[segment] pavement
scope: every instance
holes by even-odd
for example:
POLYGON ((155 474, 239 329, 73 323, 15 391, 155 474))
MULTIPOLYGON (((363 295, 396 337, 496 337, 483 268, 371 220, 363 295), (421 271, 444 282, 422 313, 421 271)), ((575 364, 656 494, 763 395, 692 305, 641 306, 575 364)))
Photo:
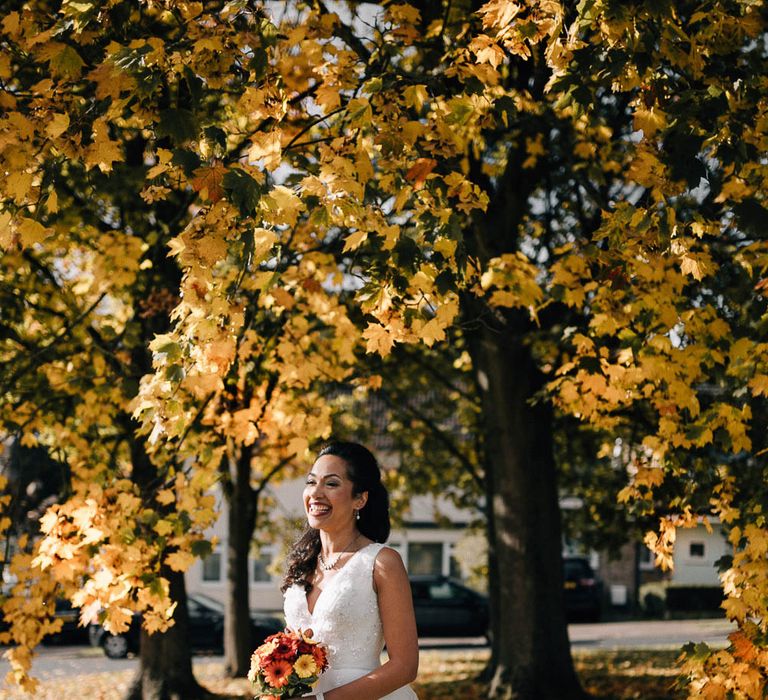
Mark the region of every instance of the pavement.
MULTIPOLYGON (((725 620, 707 620, 641 621, 568 625, 569 636, 573 650, 677 649, 689 641, 704 642, 716 647, 724 647, 728 645, 727 635, 736 628, 733 624, 725 620)), ((53 680, 82 674, 113 672, 135 668, 139 660, 134 657, 114 661, 106 657, 101 649, 88 646, 41 646, 33 663, 33 675, 42 680, 53 680)), ((471 638, 423 638, 419 640, 420 649, 475 650, 488 646, 483 637, 471 638)), ((221 656, 202 655, 194 657, 193 665, 199 665, 224 662, 221 656)), ((4 686, 3 679, 10 666, 0 655, 0 692, 4 686)))
POLYGON ((729 644, 727 636, 737 628, 735 624, 723 619, 707 619, 703 620, 664 620, 615 622, 588 624, 569 624, 569 637, 573 649, 676 649, 690 641, 706 643, 714 647, 725 647, 729 644))

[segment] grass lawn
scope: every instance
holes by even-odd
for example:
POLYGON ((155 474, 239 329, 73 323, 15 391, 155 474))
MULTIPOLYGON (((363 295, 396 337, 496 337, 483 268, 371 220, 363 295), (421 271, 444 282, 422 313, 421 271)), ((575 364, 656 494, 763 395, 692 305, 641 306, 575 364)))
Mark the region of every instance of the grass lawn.
MULTIPOLYGON (((584 651, 575 653, 575 662, 584 687, 594 694, 610 700, 681 700, 685 695, 671 688, 677 674, 675 663, 678 651, 584 651)), ((414 686, 421 700, 479 700, 487 697, 486 688, 474 680, 483 667, 488 655, 486 650, 466 652, 429 650, 422 652, 419 677, 414 686)), ((39 700, 121 700, 133 675, 132 670, 119 672, 71 676, 42 683, 34 697, 39 700)), ((247 681, 222 679, 222 664, 202 660, 194 666, 199 681, 215 692, 247 698, 253 698, 247 681)), ((28 700, 32 697, 16 691, 0 690, 0 700, 28 700)))

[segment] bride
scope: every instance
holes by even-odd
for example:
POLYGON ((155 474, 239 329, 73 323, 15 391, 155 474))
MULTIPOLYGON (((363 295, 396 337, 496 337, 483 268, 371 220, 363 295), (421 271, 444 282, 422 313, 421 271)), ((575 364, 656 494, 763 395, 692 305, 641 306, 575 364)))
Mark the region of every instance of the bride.
POLYGON ((329 668, 321 677, 311 697, 317 700, 417 700, 417 696, 407 684, 416 677, 418 666, 418 646, 412 598, 407 574, 398 552, 383 545, 390 533, 388 494, 381 481, 379 467, 373 455, 362 445, 346 442, 332 442, 321 450, 307 477, 303 500, 309 527, 292 548, 283 585, 285 618, 288 627, 310 631, 315 639, 328 646, 329 668), (379 660, 385 643, 389 659, 383 665, 379 660))

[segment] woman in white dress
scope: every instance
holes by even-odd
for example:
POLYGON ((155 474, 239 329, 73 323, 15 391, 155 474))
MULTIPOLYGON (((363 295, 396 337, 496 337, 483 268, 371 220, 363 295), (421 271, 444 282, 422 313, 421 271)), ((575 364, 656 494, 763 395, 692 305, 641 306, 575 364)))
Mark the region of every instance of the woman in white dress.
POLYGON ((364 446, 347 442, 332 442, 321 450, 307 477, 302 498, 309 526, 290 552, 283 588, 286 623, 292 629, 310 630, 315 639, 327 645, 329 653, 329 666, 310 697, 316 700, 417 700, 417 696, 408 685, 416 676, 418 665, 418 644, 409 580, 400 556, 396 551, 383 545, 390 533, 388 493, 381 482, 380 469, 373 455, 364 446), (383 665, 379 659, 386 643, 388 659, 383 665))

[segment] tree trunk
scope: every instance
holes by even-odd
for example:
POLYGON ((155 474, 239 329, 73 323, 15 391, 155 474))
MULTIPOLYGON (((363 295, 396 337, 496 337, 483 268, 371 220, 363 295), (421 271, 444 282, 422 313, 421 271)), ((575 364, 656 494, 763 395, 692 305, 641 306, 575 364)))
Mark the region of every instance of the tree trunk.
MULTIPOLYGON (((177 603, 173 618, 175 623, 166 633, 149 635, 142 627, 140 643, 140 665, 125 700, 203 700, 219 697, 207 691, 197 683, 193 675, 188 630, 188 618, 186 592, 183 574, 166 568, 162 573, 169 581, 169 594, 171 599, 177 603)), ((143 490, 148 488, 157 477, 157 472, 145 449, 142 440, 135 439, 130 442, 134 482, 143 490)))
POLYGON ((226 553, 226 576, 227 586, 225 606, 224 649, 226 674, 231 677, 246 677, 254 644, 251 635, 248 562, 255 519, 254 493, 250 483, 252 446, 243 446, 235 463, 230 488, 224 490, 228 497, 228 539, 226 553))
POLYGON ((524 336, 528 322, 515 312, 495 313, 494 319, 470 332, 470 349, 481 393, 488 472, 489 543, 492 634, 491 686, 490 697, 496 700, 580 700, 588 696, 581 688, 572 663, 564 610, 561 527, 552 443, 552 413, 550 405, 541 399, 530 403, 544 383, 524 336))
POLYGON ((193 675, 189 642, 186 594, 183 573, 167 571, 165 573, 170 583, 170 597, 178 603, 173 616, 175 624, 165 633, 150 635, 142 628, 140 644, 140 667, 126 696, 126 700, 206 700, 221 697, 211 693, 197 683, 193 675))

